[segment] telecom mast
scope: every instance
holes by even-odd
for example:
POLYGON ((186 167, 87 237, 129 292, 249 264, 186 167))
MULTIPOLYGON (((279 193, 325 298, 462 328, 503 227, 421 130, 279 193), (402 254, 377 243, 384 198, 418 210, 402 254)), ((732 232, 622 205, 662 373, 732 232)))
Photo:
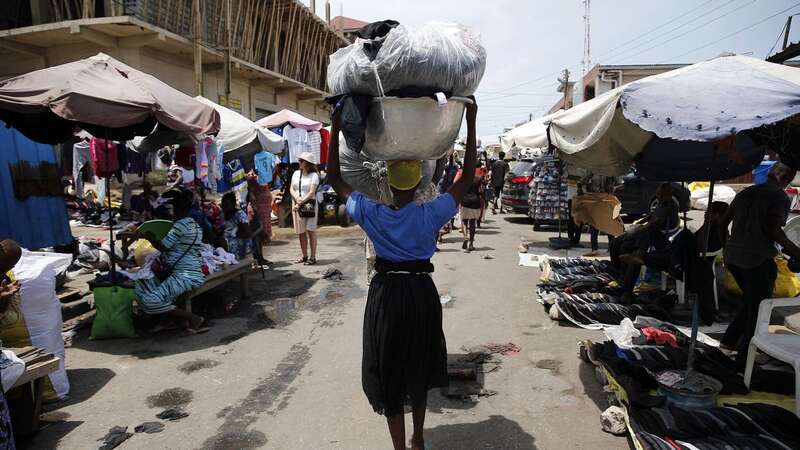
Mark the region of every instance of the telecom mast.
POLYGON ((590 0, 583 0, 584 8, 584 17, 583 15, 585 32, 584 41, 584 51, 582 63, 583 69, 583 74, 586 74, 591 68, 591 53, 590 30, 590 0))

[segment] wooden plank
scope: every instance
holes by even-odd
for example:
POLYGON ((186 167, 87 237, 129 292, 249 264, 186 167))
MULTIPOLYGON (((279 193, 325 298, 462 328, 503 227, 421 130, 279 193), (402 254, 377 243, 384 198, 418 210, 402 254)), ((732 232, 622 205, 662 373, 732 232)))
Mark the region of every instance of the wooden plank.
POLYGON ((53 356, 52 359, 38 363, 26 368, 25 372, 20 377, 15 383, 12 388, 22 386, 30 382, 47 375, 57 370, 59 366, 59 358, 53 356))
POLYGON ((62 331, 68 331, 74 329, 78 329, 82 328, 89 323, 93 321, 96 314, 96 310, 94 309, 88 312, 69 320, 65 321, 62 327, 62 331))

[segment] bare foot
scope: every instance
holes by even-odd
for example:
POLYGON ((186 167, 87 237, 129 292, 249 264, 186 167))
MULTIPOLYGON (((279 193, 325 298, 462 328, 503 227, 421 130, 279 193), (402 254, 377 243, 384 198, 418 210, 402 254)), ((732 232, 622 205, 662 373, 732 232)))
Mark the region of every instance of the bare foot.
POLYGON ((423 439, 419 439, 412 437, 411 442, 411 450, 425 450, 425 446, 424 441, 423 439))

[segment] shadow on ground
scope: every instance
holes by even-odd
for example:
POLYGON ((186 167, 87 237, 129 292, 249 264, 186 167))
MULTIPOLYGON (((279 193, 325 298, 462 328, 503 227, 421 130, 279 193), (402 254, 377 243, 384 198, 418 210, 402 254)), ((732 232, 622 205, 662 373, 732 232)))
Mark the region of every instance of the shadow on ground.
POLYGON ((536 450, 535 437, 524 431, 518 423, 503 416, 493 415, 481 422, 446 425, 441 425, 425 431, 425 439, 434 448, 438 450, 453 449, 451 450, 486 448, 497 449, 536 450))

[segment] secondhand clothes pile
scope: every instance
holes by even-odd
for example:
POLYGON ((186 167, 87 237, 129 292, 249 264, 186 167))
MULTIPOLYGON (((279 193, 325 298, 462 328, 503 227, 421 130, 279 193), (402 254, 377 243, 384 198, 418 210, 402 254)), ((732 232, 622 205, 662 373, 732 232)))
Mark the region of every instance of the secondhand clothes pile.
POLYGON ((567 320, 580 327, 592 329, 601 329, 607 326, 617 326, 625 317, 632 320, 641 315, 667 321, 671 319, 668 311, 676 304, 677 297, 674 293, 658 291, 639 293, 631 303, 622 303, 622 291, 616 282, 618 274, 609 261, 580 258, 554 258, 540 257, 541 279, 538 285, 538 298, 549 310, 550 317, 556 320, 567 320))

